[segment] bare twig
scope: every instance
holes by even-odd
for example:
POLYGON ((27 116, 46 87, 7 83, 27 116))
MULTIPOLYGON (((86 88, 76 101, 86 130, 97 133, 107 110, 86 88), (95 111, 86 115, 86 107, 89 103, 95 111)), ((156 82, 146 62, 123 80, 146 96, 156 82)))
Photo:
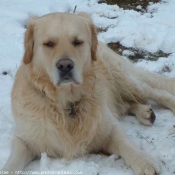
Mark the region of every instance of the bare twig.
POLYGON ((75 13, 77 8, 77 4, 74 8, 73 14, 74 13, 75 13))
POLYGON ((138 133, 137 133, 140 137, 147 141, 147 143, 149 143, 148 140, 138 133))

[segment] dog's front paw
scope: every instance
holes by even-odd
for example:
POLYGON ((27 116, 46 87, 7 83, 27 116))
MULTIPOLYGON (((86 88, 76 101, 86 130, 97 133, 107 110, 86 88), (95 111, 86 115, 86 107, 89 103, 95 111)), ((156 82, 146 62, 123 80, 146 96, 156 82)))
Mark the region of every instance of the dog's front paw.
POLYGON ((159 168, 158 163, 157 165, 156 161, 152 160, 154 159, 144 154, 141 154, 141 155, 137 157, 137 159, 133 162, 134 164, 134 166, 132 167, 135 173, 135 175, 158 175, 160 171, 159 168))
POLYGON ((138 112, 136 116, 137 118, 142 124, 147 125, 151 125, 155 122, 156 118, 156 116, 154 112, 151 107, 152 106, 142 105, 142 107, 138 112))

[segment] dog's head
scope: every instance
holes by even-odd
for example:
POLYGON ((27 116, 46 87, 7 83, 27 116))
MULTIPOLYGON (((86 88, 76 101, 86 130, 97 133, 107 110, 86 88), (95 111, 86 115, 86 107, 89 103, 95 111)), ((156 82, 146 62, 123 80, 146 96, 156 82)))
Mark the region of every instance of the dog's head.
POLYGON ((48 75, 55 86, 58 86, 72 84, 81 84, 83 81, 83 75, 90 67, 93 61, 96 61, 96 56, 97 40, 96 31, 91 19, 88 15, 83 13, 78 15, 74 14, 60 13, 54 13, 39 17, 41 18, 35 17, 31 18, 28 25, 28 28, 25 34, 25 51, 23 59, 24 64, 32 64, 37 67, 42 69, 48 75))

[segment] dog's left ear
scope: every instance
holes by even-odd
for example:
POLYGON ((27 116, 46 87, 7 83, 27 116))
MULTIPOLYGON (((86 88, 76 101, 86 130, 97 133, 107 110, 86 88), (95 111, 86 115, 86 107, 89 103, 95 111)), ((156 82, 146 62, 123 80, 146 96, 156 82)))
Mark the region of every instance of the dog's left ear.
POLYGON ((95 62, 97 60, 97 56, 96 55, 98 42, 96 29, 94 25, 95 24, 91 24, 90 28, 91 26, 91 41, 92 39, 91 53, 92 58, 95 62))
POLYGON ((85 13, 80 13, 79 15, 84 18, 85 18, 86 22, 87 20, 90 27, 91 33, 91 43, 92 41, 91 50, 91 54, 92 60, 96 61, 97 59, 96 53, 97 49, 98 42, 97 35, 96 27, 94 25, 90 16, 91 15, 89 15, 85 13))

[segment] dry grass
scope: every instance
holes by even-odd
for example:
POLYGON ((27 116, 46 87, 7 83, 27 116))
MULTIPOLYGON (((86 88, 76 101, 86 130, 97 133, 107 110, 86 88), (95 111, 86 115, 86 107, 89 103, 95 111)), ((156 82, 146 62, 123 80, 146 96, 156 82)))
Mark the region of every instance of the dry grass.
POLYGON ((118 42, 116 43, 110 43, 107 45, 117 53, 121 55, 122 55, 122 54, 124 50, 128 50, 132 52, 134 54, 132 55, 127 56, 128 58, 134 62, 136 62, 141 59, 144 59, 154 61, 158 60, 158 58, 163 57, 167 57, 171 54, 167 53, 165 53, 161 51, 159 51, 155 53, 151 53, 144 50, 133 48, 128 48, 123 46, 119 43, 118 42))

